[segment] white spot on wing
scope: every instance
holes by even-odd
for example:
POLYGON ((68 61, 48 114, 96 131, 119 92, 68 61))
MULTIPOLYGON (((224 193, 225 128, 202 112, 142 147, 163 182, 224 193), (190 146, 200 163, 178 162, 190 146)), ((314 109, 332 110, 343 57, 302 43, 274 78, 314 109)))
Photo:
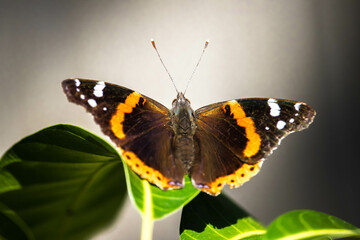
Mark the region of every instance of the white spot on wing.
POLYGON ((85 99, 85 95, 81 94, 80 97, 80 98, 84 100, 85 99))
POLYGON ((281 109, 276 100, 272 98, 269 98, 267 102, 270 108, 270 114, 271 116, 276 117, 280 115, 280 111, 281 109))
POLYGON ((90 99, 89 98, 88 103, 91 107, 96 107, 97 105, 96 101, 94 99, 90 99))
POLYGON ((300 109, 300 105, 301 107, 302 103, 296 103, 294 106, 294 107, 298 112, 300 109))
POLYGON ((279 122, 278 120, 276 127, 280 130, 284 128, 286 124, 287 123, 281 120, 279 122))
POLYGON ((93 92, 96 97, 102 97, 103 95, 103 90, 105 87, 105 82, 101 81, 100 81, 95 85, 94 90, 94 92, 93 92))
POLYGON ((80 89, 78 88, 75 89, 77 90, 75 91, 80 92, 80 89))
POLYGON ((79 79, 74 79, 75 83, 75 86, 78 87, 79 87, 81 83, 79 79))
POLYGON ((103 111, 107 111, 107 107, 103 107, 103 111))
POLYGON ((294 119, 292 118, 288 121, 291 123, 295 122, 294 121, 294 119))
POLYGON ((261 168, 264 162, 264 159, 262 159, 258 162, 258 166, 261 168))
POLYGON ((268 128, 266 125, 265 130, 269 130, 269 126, 268 128))

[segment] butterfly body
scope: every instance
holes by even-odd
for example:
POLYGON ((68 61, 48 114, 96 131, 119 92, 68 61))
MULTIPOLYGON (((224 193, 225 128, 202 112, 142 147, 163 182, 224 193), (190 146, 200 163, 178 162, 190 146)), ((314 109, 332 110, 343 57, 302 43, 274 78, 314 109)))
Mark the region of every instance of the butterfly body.
POLYGON ((231 188, 240 186, 258 173, 263 161, 279 144, 282 138, 293 132, 302 130, 308 127, 313 120, 315 113, 314 109, 302 102, 269 98, 255 98, 231 100, 213 104, 203 107, 195 111, 191 107, 190 103, 181 92, 174 101, 170 110, 152 99, 134 91, 120 86, 100 81, 81 79, 69 79, 63 81, 62 86, 69 100, 84 107, 92 114, 104 133, 109 136, 120 149, 125 162, 141 177, 163 189, 176 189, 184 187, 184 174, 189 174, 193 185, 197 188, 212 195, 218 195, 227 183, 231 188))
POLYGON ((184 97, 183 93, 179 93, 176 99, 174 99, 172 108, 170 112, 171 114, 171 124, 175 135, 174 136, 172 142, 174 154, 175 159, 183 163, 183 167, 187 173, 192 165, 194 161, 195 155, 194 140, 194 136, 196 129, 195 114, 191 106, 189 101, 184 97))

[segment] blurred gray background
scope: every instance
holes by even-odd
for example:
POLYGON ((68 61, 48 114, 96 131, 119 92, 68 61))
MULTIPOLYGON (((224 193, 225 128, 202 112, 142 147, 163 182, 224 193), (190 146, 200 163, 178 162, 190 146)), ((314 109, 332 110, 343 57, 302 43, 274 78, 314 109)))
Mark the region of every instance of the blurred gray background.
MULTIPOLYGON (((239 189, 226 191, 232 198, 265 224, 284 212, 295 209, 313 209, 335 215, 360 227, 360 203, 359 110, 359 85, 360 1, 257 1, 201 1, 197 0, 169 1, 152 0, 146 1, 47 1, 8 1, 0 0, 0 153, 2 154, 16 142, 25 136, 53 124, 66 123, 77 125, 103 136, 91 116, 80 107, 67 102, 60 85, 62 80, 71 77, 79 77, 104 80, 128 87, 153 98, 169 107, 176 93, 148 39, 154 38, 161 54, 179 89, 183 90, 198 59, 206 39, 210 39, 210 44, 201 64, 186 94, 194 109, 214 102, 245 97, 273 97, 305 101, 319 112, 309 130, 289 136, 265 163, 260 174, 239 189)), ((141 218, 129 200, 113 225, 93 239, 139 239, 141 218)), ((155 224, 155 239, 177 239, 180 217, 179 212, 155 224)))

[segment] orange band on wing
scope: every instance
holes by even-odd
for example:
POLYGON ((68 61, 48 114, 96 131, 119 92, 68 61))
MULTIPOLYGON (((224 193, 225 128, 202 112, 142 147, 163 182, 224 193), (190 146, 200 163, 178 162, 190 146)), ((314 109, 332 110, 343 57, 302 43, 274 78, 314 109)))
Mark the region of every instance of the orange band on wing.
POLYGON ((183 186, 175 185, 171 185, 168 183, 172 180, 166 177, 158 171, 144 164, 136 155, 136 154, 130 151, 124 151, 124 150, 120 148, 123 158, 127 165, 131 167, 132 170, 136 173, 142 178, 147 180, 153 184, 164 190, 177 189, 182 187, 183 186))
POLYGON ((206 187, 201 189, 203 191, 215 196, 221 193, 221 191, 226 184, 228 184, 231 188, 235 188, 240 186, 251 179, 254 176, 260 171, 261 166, 263 162, 263 160, 262 160, 257 163, 253 165, 250 165, 245 163, 236 171, 233 174, 222 177, 217 178, 217 179, 209 184, 208 185, 206 189, 206 187))
MULTIPOLYGON (((121 139, 125 138, 125 134, 123 130, 123 124, 122 124, 125 119, 125 113, 130 113, 132 112, 134 107, 139 103, 141 96, 142 95, 136 92, 133 92, 127 96, 124 103, 120 103, 117 107, 116 113, 113 115, 110 121, 111 128, 115 136, 121 139)), ((147 99, 143 98, 143 103, 145 103, 147 99)))
POLYGON ((260 136, 256 131, 256 129, 253 121, 251 117, 246 117, 246 115, 243 109, 239 103, 236 100, 228 101, 228 102, 222 106, 222 107, 225 113, 227 104, 230 108, 230 113, 233 114, 233 118, 237 120, 237 125, 245 128, 246 138, 247 136, 248 141, 243 153, 245 157, 251 157, 258 153, 259 150, 261 145, 261 140, 260 136))

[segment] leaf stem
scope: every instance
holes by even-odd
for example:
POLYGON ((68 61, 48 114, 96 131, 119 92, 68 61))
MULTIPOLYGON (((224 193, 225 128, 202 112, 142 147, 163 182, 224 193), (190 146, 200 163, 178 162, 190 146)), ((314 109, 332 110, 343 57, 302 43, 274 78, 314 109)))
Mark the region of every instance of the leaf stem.
POLYGON ((150 184, 145 180, 143 180, 144 194, 144 206, 142 218, 141 238, 141 240, 152 240, 153 230, 154 218, 153 220, 152 201, 150 188, 150 184))

